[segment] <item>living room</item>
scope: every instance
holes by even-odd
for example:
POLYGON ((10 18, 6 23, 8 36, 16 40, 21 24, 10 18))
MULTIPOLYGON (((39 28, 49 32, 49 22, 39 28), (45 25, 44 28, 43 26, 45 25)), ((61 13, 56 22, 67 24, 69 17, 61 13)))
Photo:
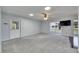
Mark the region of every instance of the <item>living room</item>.
POLYGON ((49 53, 57 53, 55 52, 61 53, 62 51, 62 53, 66 52, 70 53, 69 52, 73 53, 72 52, 76 53, 77 52, 78 44, 78 40, 77 36, 78 38, 77 31, 78 33, 78 28, 77 23, 74 27, 74 22, 76 20, 78 20, 78 7, 74 6, 49 6, 51 7, 47 6, 5 6, 1 7, 1 33, 2 41, 1 39, 2 43, 2 52, 5 53, 13 53, 11 52, 17 53, 19 52, 24 53, 31 52, 36 53, 34 52, 38 53, 40 52, 44 53, 48 52, 47 53, 51 52, 49 53), (74 38, 75 34, 77 35, 75 40, 74 38), (75 27, 76 27, 75 31, 74 28, 75 27))

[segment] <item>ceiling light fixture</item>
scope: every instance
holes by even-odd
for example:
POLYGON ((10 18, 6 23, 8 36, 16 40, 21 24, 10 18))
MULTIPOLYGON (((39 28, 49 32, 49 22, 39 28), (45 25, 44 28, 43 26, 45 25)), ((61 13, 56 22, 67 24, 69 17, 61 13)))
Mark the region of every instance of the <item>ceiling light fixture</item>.
POLYGON ((50 10, 52 8, 50 7, 45 7, 45 10, 50 10))
POLYGON ((46 14, 44 14, 44 20, 48 20, 48 15, 46 14))
POLYGON ((42 13, 44 18, 44 20, 48 20, 48 15, 46 13, 42 13))
POLYGON ((30 15, 29 13, 29 16, 33 16, 35 15, 31 13, 30 15))
POLYGON ((47 16, 45 19, 44 17, 44 20, 48 20, 47 16))

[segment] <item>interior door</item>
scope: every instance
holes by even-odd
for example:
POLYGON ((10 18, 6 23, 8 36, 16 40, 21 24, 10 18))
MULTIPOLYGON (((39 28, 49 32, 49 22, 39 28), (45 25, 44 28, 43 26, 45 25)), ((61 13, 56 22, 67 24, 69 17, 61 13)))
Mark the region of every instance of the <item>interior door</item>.
POLYGON ((9 22, 8 21, 4 21, 3 23, 2 21, 2 41, 4 41, 9 40, 10 36, 10 31, 9 22))
POLYGON ((10 39, 20 38, 20 20, 15 21, 17 20, 15 19, 16 20, 11 20, 10 23, 10 39))

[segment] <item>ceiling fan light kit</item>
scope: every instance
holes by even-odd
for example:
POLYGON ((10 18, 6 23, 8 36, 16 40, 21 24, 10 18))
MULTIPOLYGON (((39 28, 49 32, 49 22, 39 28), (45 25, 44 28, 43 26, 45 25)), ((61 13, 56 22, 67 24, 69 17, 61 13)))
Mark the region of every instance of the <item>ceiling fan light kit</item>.
POLYGON ((44 20, 48 20, 47 16, 45 19, 44 17, 44 20))
POLYGON ((42 13, 42 14, 44 18, 44 20, 48 20, 48 15, 46 13, 42 13))

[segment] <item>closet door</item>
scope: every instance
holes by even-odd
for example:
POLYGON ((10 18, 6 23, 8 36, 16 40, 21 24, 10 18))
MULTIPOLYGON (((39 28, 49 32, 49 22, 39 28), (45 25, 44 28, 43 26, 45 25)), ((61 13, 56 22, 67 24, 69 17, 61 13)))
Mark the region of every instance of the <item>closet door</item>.
POLYGON ((10 31, 9 20, 2 19, 2 41, 5 41, 10 39, 10 31))

